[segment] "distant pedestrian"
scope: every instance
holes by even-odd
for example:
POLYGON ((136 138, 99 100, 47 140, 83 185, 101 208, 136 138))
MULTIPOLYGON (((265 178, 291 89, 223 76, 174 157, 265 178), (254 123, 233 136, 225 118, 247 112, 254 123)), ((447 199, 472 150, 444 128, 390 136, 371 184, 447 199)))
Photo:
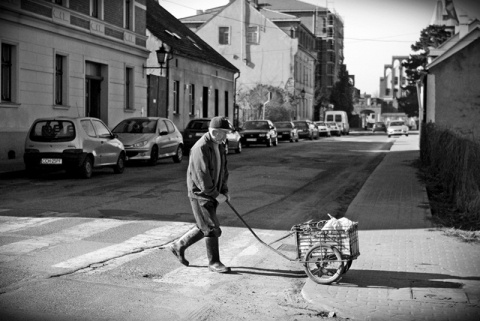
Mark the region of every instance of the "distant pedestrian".
POLYGON ((225 146, 226 136, 232 129, 229 120, 224 117, 214 117, 209 123, 209 131, 202 136, 190 150, 189 164, 187 172, 187 181, 188 195, 196 222, 196 226, 187 232, 180 238, 171 244, 169 248, 172 252, 183 265, 188 266, 189 262, 184 257, 185 250, 190 246, 205 237, 207 254, 209 262, 209 270, 214 272, 223 273, 230 272, 230 268, 225 266, 220 262, 219 251, 219 243, 218 239, 222 233, 216 213, 218 205, 230 200, 227 183, 228 179, 228 172, 225 146))

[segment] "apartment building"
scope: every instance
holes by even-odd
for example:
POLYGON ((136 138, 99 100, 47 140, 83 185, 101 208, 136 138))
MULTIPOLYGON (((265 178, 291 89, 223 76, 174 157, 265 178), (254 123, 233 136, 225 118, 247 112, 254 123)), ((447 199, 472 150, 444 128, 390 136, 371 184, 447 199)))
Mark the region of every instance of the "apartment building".
POLYGON ((126 117, 146 115, 147 80, 143 66, 149 53, 146 47, 146 0, 9 0, 0 2, 0 40, 2 65, 0 83, 1 92, 0 111, 0 159, 22 158, 25 135, 33 120, 40 117, 65 116, 87 116, 98 117, 111 127, 126 117))
MULTIPOLYGON (((294 97, 295 110, 292 118, 299 119, 311 119, 313 115, 316 58, 315 53, 315 38, 312 32, 302 24, 297 17, 261 7, 256 0, 232 0, 225 6, 209 9, 194 16, 179 19, 236 67, 240 72, 240 76, 237 81, 237 94, 242 91, 247 91, 260 84, 283 88, 294 97)), ((249 106, 240 106, 241 109, 249 106)))

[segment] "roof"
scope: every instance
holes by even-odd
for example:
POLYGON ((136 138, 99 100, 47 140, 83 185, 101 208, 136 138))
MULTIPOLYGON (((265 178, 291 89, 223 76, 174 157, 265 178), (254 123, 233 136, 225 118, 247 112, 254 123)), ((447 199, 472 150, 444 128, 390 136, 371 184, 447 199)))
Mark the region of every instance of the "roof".
POLYGON ((161 41, 165 43, 172 48, 174 55, 178 55, 201 61, 222 67, 226 69, 238 72, 238 69, 220 54, 186 26, 158 4, 156 0, 147 0, 147 29, 156 37, 161 41))
POLYGON ((327 10, 323 7, 320 7, 315 5, 295 0, 258 0, 259 5, 271 10, 288 11, 306 11, 323 10, 327 10))
POLYGON ((480 38, 480 26, 477 25, 461 39, 457 40, 457 38, 453 37, 450 39, 454 39, 454 45, 446 50, 429 64, 425 68, 429 69, 437 65, 462 50, 473 42, 480 38))

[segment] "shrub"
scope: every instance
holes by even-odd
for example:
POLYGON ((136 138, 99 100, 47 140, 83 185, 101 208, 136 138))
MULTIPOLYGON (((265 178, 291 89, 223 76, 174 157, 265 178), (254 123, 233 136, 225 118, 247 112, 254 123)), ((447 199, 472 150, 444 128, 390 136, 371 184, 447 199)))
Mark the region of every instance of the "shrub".
POLYGON ((422 130, 420 144, 420 159, 428 180, 434 185, 436 190, 441 193, 446 202, 454 206, 458 215, 461 219, 463 228, 468 228, 465 224, 469 225, 476 228, 480 227, 480 144, 465 137, 449 129, 441 128, 433 123, 422 124, 422 130))

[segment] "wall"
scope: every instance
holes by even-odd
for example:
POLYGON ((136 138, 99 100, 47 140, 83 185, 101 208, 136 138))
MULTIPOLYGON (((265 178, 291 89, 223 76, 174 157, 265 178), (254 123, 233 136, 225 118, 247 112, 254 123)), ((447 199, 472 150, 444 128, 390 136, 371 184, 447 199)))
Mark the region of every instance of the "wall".
MULTIPOLYGON (((147 37, 128 32, 124 39, 114 39, 107 37, 98 30, 86 30, 70 24, 70 17, 79 14, 68 8, 64 8, 45 2, 54 18, 48 18, 28 12, 22 12, 20 5, 1 3, 12 7, 0 8, 0 42, 14 45, 17 50, 15 68, 18 80, 14 81, 17 89, 15 101, 9 102, 1 101, 0 106, 0 159, 6 159, 9 151, 13 150, 18 158, 22 158, 26 133, 35 118, 59 116, 85 116, 85 62, 90 61, 102 64, 105 88, 102 93, 103 107, 106 112, 102 118, 108 126, 113 127, 124 118, 141 115, 142 108, 146 108, 146 77, 142 68, 147 54, 146 49, 130 44, 136 42, 135 37, 141 40, 147 37), (66 56, 67 64, 65 70, 67 98, 62 106, 54 104, 55 57, 56 53, 66 56), (134 71, 134 110, 125 111, 125 67, 131 67, 134 71)), ((93 19, 91 25, 108 28, 109 24, 93 19)))
MULTIPOLYGON (((455 130, 464 135, 480 140, 480 62, 479 58, 480 46, 480 39, 478 38, 466 47, 444 61, 433 67, 428 71, 435 76, 435 113, 432 120, 439 125, 455 130)), ((429 114, 430 111, 427 105, 427 122, 432 118, 429 114)), ((430 91, 431 78, 429 77, 427 84, 430 91)))

